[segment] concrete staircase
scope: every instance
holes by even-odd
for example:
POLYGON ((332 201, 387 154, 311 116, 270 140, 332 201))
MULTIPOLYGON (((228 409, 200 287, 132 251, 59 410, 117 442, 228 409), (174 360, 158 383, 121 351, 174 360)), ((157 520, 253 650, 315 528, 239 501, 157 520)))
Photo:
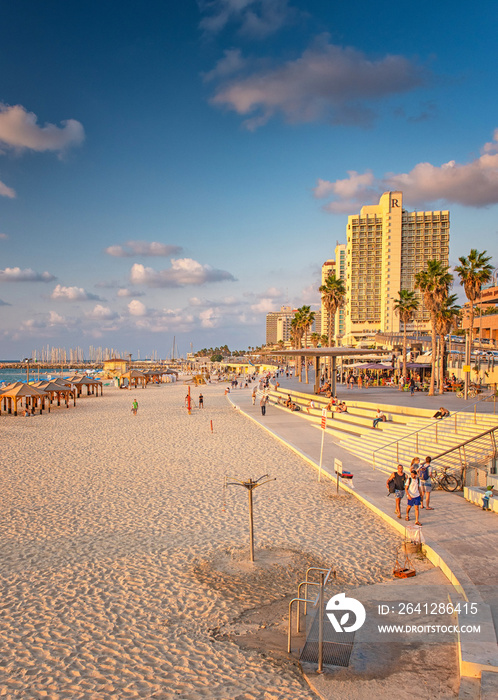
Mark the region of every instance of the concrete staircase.
MULTIPOLYGON (((370 463, 377 469, 390 474, 399 462, 408 468, 413 457, 418 456, 422 460, 429 454, 435 461, 438 455, 453 449, 493 428, 498 428, 498 416, 488 414, 459 412, 441 420, 432 419, 433 410, 393 405, 381 405, 388 421, 379 423, 375 430, 372 422, 379 405, 361 401, 347 401, 348 413, 327 412, 327 432, 346 449, 370 463)), ((328 399, 299 392, 287 392, 271 390, 270 394, 271 402, 286 400, 288 393, 300 409, 295 415, 320 425, 322 410, 328 403, 328 399), (311 409, 308 405, 311 399, 317 408, 311 409)), ((478 463, 486 459, 492 450, 492 438, 487 436, 464 447, 467 462, 478 463)), ((442 458, 445 467, 461 469, 459 450, 442 458)))

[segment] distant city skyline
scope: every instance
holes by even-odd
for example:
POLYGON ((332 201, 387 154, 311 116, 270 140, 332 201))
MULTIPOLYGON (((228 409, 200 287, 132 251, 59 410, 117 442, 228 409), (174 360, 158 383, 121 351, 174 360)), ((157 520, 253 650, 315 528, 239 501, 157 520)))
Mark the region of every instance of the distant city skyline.
MULTIPOLYGON (((493 27, 498 7, 488 0, 472 9, 447 2, 402 8, 362 0, 344 5, 321 0, 191 0, 173 5, 153 0, 141 7, 116 2, 36 3, 20 0, 3 8, 0 49, 3 69, 0 78, 0 358, 21 358, 44 346, 126 348, 135 354, 169 356, 174 338, 181 352, 225 344, 236 350, 265 343, 266 314, 283 306, 320 308, 321 264, 334 257, 336 242, 345 243, 346 220, 389 190, 401 190, 407 210, 449 210, 451 219, 450 266, 474 247, 487 252, 498 267, 498 119, 496 81, 498 50, 492 32, 482 32, 483 21, 493 27)), ((458 281, 452 289, 465 301, 458 281)))

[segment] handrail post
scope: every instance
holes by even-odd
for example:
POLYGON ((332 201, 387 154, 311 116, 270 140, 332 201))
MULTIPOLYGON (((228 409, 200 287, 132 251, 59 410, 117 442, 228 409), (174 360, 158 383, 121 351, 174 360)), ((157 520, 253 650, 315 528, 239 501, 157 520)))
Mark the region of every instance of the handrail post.
POLYGON ((324 605, 324 574, 322 571, 320 574, 320 583, 319 606, 319 629, 318 652, 318 673, 323 673, 323 627, 324 605))

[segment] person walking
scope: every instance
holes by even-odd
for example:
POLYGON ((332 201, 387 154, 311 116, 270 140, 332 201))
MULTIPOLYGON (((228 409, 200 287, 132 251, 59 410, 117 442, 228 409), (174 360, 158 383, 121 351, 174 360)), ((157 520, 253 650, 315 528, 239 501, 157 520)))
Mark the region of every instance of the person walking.
POLYGON ((257 391, 256 387, 254 387, 252 393, 252 405, 254 406, 255 404, 257 391))
POLYGON ((435 509, 429 506, 432 489, 432 482, 431 478, 432 474, 432 467, 431 465, 432 459, 429 455, 425 460, 424 464, 419 467, 418 471, 418 475, 420 479, 421 492, 422 496, 422 507, 423 509, 424 494, 425 496, 425 510, 433 510, 435 509))
POLYGON ((417 473, 417 469, 413 468, 410 476, 406 482, 405 487, 407 498, 406 522, 410 520, 409 514, 412 506, 414 507, 416 520, 415 521, 415 525, 422 525, 419 521, 419 508, 421 504, 421 495, 420 480, 417 473))
POLYGON ((137 415, 138 407, 138 403, 136 399, 134 399, 134 401, 132 403, 132 409, 131 409, 133 414, 136 415, 137 415))
POLYGON ((268 398, 264 393, 262 397, 261 396, 260 404, 262 416, 265 416, 266 412, 266 406, 268 399, 268 398))
POLYGON ((200 393, 198 399, 198 407, 200 408, 204 408, 203 401, 203 397, 202 393, 200 393))
POLYGON ((402 465, 398 463, 396 472, 393 472, 387 481, 387 487, 389 491, 388 495, 395 493, 395 512, 398 518, 401 518, 401 509, 400 511, 401 501, 405 494, 405 490, 406 476, 402 465))
POLYGON ((411 396, 413 396, 416 388, 416 384, 414 379, 415 378, 411 377, 409 387, 411 396))

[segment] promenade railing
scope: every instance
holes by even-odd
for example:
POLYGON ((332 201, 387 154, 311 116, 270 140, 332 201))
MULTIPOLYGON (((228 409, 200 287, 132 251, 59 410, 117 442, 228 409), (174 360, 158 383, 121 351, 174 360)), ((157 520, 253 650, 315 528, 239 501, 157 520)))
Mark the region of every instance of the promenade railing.
MULTIPOLYGON (((441 420, 435 419, 428 425, 414 431, 376 449, 372 453, 372 463, 374 469, 384 461, 380 459, 380 453, 388 451, 390 453, 395 451, 397 463, 410 452, 415 454, 424 449, 434 452, 434 443, 439 445, 439 440, 446 438, 451 434, 456 435, 471 423, 477 424, 477 405, 492 398, 493 394, 482 394, 470 407, 474 408, 473 412, 468 410, 469 407, 454 412, 441 420)), ((474 436, 468 441, 472 442, 479 436, 474 436)), ((448 452, 452 452, 459 446, 454 446, 448 452)), ((496 410, 496 402, 493 413, 494 415, 496 410)), ((462 445, 467 440, 462 440, 462 445)))

